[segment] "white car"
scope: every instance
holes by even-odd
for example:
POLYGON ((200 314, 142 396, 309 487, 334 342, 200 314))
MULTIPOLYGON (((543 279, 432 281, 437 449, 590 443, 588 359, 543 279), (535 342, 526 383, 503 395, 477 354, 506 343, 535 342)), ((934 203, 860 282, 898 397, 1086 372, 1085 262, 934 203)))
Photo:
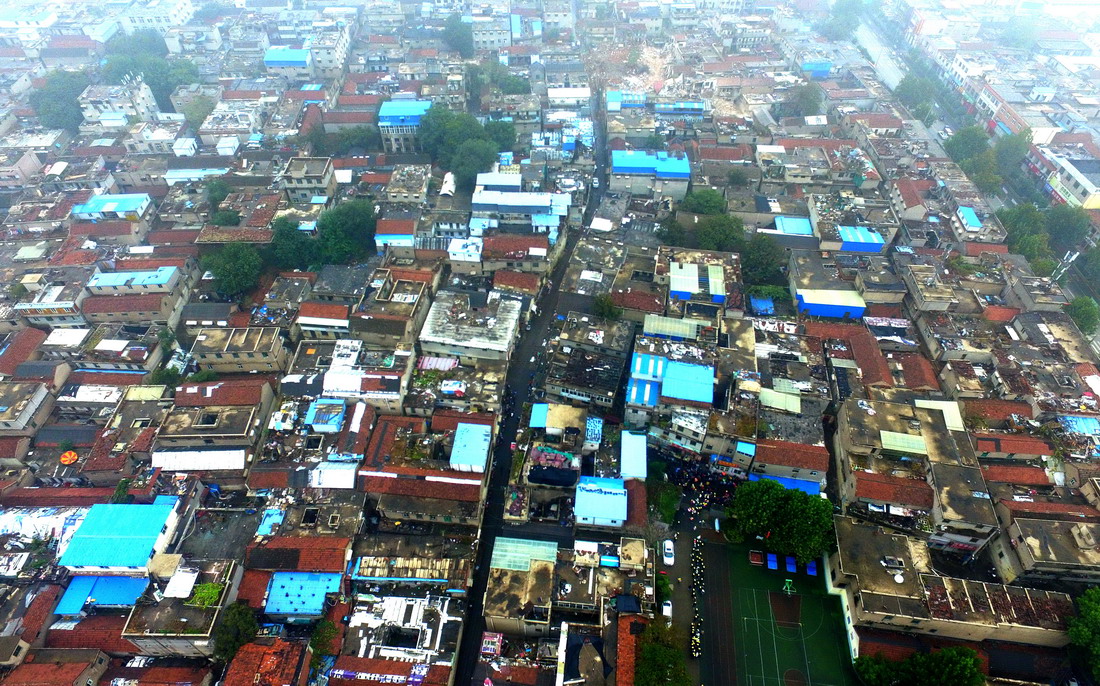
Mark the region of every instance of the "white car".
POLYGON ((662 603, 661 609, 662 615, 668 618, 672 617, 672 600, 667 600, 662 603))
POLYGON ((673 541, 670 539, 666 539, 662 545, 662 558, 665 565, 670 567, 675 564, 675 555, 673 541))

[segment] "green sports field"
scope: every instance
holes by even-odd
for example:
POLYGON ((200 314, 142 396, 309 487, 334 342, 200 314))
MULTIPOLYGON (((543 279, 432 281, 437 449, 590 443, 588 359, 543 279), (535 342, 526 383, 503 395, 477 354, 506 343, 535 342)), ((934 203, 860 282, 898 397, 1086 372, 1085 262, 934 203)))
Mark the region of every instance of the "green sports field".
POLYGON ((701 661, 702 678, 707 686, 854 686, 858 683, 851 668, 839 599, 826 593, 820 563, 817 577, 807 576, 801 568, 793 574, 751 565, 748 560, 748 546, 712 543, 706 545, 707 581, 707 600, 704 604, 704 654, 701 661), (782 590, 786 579, 792 579, 794 592, 787 594, 782 590), (732 655, 728 654, 730 644, 735 648, 732 655))

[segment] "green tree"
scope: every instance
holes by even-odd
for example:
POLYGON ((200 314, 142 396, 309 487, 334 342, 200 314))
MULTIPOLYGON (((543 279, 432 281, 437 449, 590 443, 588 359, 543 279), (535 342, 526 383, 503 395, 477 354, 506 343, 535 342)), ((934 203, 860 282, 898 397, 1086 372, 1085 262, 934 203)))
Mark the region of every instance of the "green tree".
POLYGON ((215 225, 225 227, 238 226, 242 220, 239 212, 235 210, 218 210, 211 215, 210 222, 215 225))
POLYGON ((688 247, 688 238, 687 233, 683 226, 676 221, 671 215, 661 222, 656 232, 657 237, 666 245, 680 247, 688 247))
POLYGON ((445 44, 464 58, 471 58, 474 54, 474 47, 472 26, 464 21, 461 14, 456 13, 449 16, 444 25, 442 37, 445 44))
POLYGON ((340 130, 334 136, 335 140, 333 146, 335 155, 344 155, 355 149, 361 149, 371 151, 381 149, 381 136, 377 127, 373 125, 362 125, 340 130))
POLYGON ((994 144, 993 150, 998 171, 1002 176, 1007 177, 1019 171, 1022 163, 1030 150, 1032 133, 1029 128, 1019 133, 999 137, 994 144))
POLYGON ((748 186, 750 182, 750 178, 747 172, 743 169, 739 167, 735 167, 730 169, 727 175, 727 181, 730 186, 734 186, 741 187, 748 186))
POLYGON ((927 653, 915 653, 903 661, 888 660, 880 654, 856 658, 854 666, 856 673, 866 686, 938 686, 944 684, 963 686, 980 686, 986 682, 981 670, 981 663, 976 652, 969 648, 959 646, 946 648, 927 653))
POLYGON ((441 105, 437 104, 432 106, 422 118, 418 131, 418 140, 422 150, 429 155, 444 168, 450 168, 452 159, 456 157, 457 148, 465 142, 490 139, 484 127, 469 113, 456 113, 441 105))
POLYGON ((726 200, 721 192, 711 188, 703 187, 692 191, 686 194, 680 205, 680 209, 691 213, 707 215, 716 215, 724 213, 727 208, 726 200))
POLYGON ((108 55, 125 55, 129 56, 140 55, 158 57, 165 57, 168 53, 167 45, 159 32, 153 29, 142 29, 129 34, 118 34, 106 44, 105 50, 108 55))
POLYGON ((827 501, 798 490, 788 489, 770 479, 742 484, 737 490, 733 504, 729 509, 732 533, 743 540, 761 537, 769 549, 781 554, 794 556, 801 564, 818 557, 829 550, 835 540, 832 517, 832 505, 827 501))
POLYGON ((339 634, 337 627, 333 622, 327 619, 322 619, 315 627, 310 640, 310 645, 313 655, 311 663, 312 667, 316 669, 321 663, 322 656, 338 655, 339 647, 334 643, 339 634))
POLYGON ((664 136, 658 133, 653 133, 648 135, 643 143, 643 148, 647 150, 664 150, 666 141, 664 136))
POLYGON ((1038 36, 1038 26, 1031 17, 1013 17, 1008 22, 1001 34, 1002 43, 1008 47, 1028 50, 1032 48, 1038 36))
POLYGON ((219 178, 213 178, 206 183, 206 194, 212 210, 216 210, 217 206, 233 191, 227 182, 219 178))
POLYGON ((862 0, 838 0, 834 4, 830 16, 825 22, 818 26, 818 31, 828 39, 834 41, 841 41, 850 39, 859 23, 859 17, 865 11, 865 6, 862 0))
POLYGON ((182 378, 180 372, 174 368, 165 367, 155 371, 150 375, 148 384, 153 385, 161 385, 173 388, 179 385, 182 378))
POLYGON ((78 99, 90 83, 87 75, 83 72, 56 71, 47 75, 45 85, 30 94, 29 103, 35 111, 42 126, 52 129, 63 129, 73 133, 77 132, 83 120, 83 115, 78 99))
POLYGON ((1038 233, 1024 236, 1016 241, 1013 249, 1028 260, 1033 261, 1045 258, 1051 257, 1052 253, 1048 244, 1049 236, 1045 233, 1038 233))
POLYGON ((369 200, 356 200, 342 203, 320 215, 317 225, 318 257, 320 262, 327 264, 342 264, 352 262, 375 251, 374 237, 376 220, 374 206, 369 200))
POLYGON ((1045 225, 1046 219, 1034 204, 1028 203, 1022 203, 1010 208, 1006 208, 997 212, 998 218, 1006 229, 1008 245, 1014 246, 1015 242, 1024 236, 1042 233, 1046 230, 1045 225))
POLYGON ((515 127, 513 123, 505 121, 490 121, 485 124, 484 129, 486 134, 489 138, 497 147, 498 151, 503 152, 511 151, 515 147, 517 135, 515 127))
POLYGON ((175 343, 177 338, 175 332, 171 329, 167 327, 161 327, 157 332, 158 341, 161 346, 169 350, 175 343))
POLYGON ((213 99, 205 96, 197 96, 181 108, 180 114, 183 114, 188 124, 192 129, 197 131, 205 120, 213 110, 216 104, 213 99))
POLYGON ((485 140, 475 139, 463 142, 455 149, 450 169, 454 174, 457 188, 468 190, 472 190, 476 182, 477 173, 491 171, 493 163, 498 159, 498 150, 496 144, 485 140))
POLYGON ((695 242, 700 249, 727 252, 737 252, 744 246, 744 233, 742 220, 738 217, 732 217, 728 215, 709 215, 701 217, 694 227, 695 242))
POLYGON ((1065 306, 1065 311, 1085 335, 1090 335, 1095 332, 1100 321, 1100 308, 1092 297, 1085 296, 1079 296, 1065 306))
POLYGON ((259 627, 254 611, 246 605, 241 603, 236 603, 226 608, 221 621, 214 633, 214 653, 218 659, 227 662, 233 658, 241 647, 254 639, 258 633, 259 627))
POLYGON ((766 285, 781 285, 784 281, 781 269, 785 261, 785 251, 770 235, 755 232, 741 253, 742 282, 749 286, 766 285))
POLYGON ((267 256, 265 262, 281 270, 307 269, 319 263, 318 254, 319 245, 317 240, 299 229, 290 221, 281 216, 273 225, 274 230, 272 240, 267 249, 267 256))
POLYGON ((663 617, 658 617, 647 626, 640 638, 635 670, 635 686, 689 686, 692 682, 688 675, 685 662, 684 640, 677 630, 666 622, 663 617))
POLYGON ((193 383, 205 383, 215 381, 218 379, 218 373, 210 369, 203 369, 189 376, 186 380, 193 383))
POLYGON ((806 83, 791 89, 785 101, 786 111, 792 116, 811 116, 821 114, 822 106, 822 92, 816 84, 806 83))
POLYGON ((933 80, 910 72, 902 79, 894 90, 895 97, 905 106, 910 109, 922 104, 928 103, 934 96, 936 84, 933 80))
POLYGON ((956 131, 944 144, 945 151, 957 162, 974 158, 989 148, 988 137, 983 129, 977 126, 969 126, 956 131))
POLYGON ((992 149, 987 148, 976 156, 959 161, 959 165, 978 189, 987 194, 997 193, 1003 185, 1003 179, 998 170, 996 159, 992 149))
POLYGON ((1100 587, 1093 587, 1088 589, 1076 599, 1077 607, 1077 615, 1069 619, 1069 628, 1068 632, 1071 643, 1076 647, 1082 650, 1087 658, 1088 664, 1094 675, 1100 675, 1100 587))
POLYGON ((531 85, 528 79, 512 74, 508 74, 498 82, 498 86, 505 95, 525 95, 531 93, 531 85))
POLYGON ((129 489, 133 479, 128 478, 122 478, 117 484, 110 501, 113 504, 128 504, 132 499, 129 489))
POLYGON ((1100 248, 1094 247, 1082 253, 1079 259, 1075 261, 1074 265, 1086 279, 1096 282, 1100 280, 1100 248))
POLYGON ((623 309, 615 305, 610 294, 599 294, 594 298, 593 307, 593 312, 596 316, 611 320, 617 320, 623 315, 623 309))
POLYGON ((1086 210, 1065 204, 1056 204, 1045 212, 1044 225, 1054 249, 1060 252, 1074 249, 1082 243, 1091 230, 1090 216, 1086 210))
POLYGON ((223 246, 217 251, 207 256, 203 261, 203 268, 213 273, 215 285, 219 293, 229 296, 240 296, 256 287, 263 265, 259 252, 250 244, 234 242, 223 246))
POLYGON ((145 54, 117 54, 108 57, 99 74, 105 83, 118 84, 131 75, 141 75, 151 91, 162 111, 170 111, 171 107, 170 96, 177 86, 199 82, 201 77, 196 66, 188 60, 178 59, 167 59, 157 56, 145 54))

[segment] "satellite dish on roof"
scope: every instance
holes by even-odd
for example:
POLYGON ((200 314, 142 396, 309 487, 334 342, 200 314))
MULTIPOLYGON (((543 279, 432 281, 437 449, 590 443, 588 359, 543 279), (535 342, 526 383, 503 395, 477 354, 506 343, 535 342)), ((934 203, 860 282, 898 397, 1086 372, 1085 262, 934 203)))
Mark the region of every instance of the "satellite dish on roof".
POLYGON ((901 573, 896 573, 893 578, 896 583, 901 584, 905 582, 904 575, 901 573))

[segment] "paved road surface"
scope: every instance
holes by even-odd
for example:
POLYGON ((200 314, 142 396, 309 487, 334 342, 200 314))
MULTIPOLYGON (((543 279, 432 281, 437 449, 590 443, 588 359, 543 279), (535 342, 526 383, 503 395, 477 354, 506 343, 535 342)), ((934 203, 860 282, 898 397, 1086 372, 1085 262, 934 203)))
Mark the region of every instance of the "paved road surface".
POLYGON ((883 43, 868 25, 861 23, 855 32, 854 36, 856 40, 868 53, 879 77, 886 86, 892 90, 900 83, 906 72, 904 68, 895 61, 892 55, 892 49, 883 43))

